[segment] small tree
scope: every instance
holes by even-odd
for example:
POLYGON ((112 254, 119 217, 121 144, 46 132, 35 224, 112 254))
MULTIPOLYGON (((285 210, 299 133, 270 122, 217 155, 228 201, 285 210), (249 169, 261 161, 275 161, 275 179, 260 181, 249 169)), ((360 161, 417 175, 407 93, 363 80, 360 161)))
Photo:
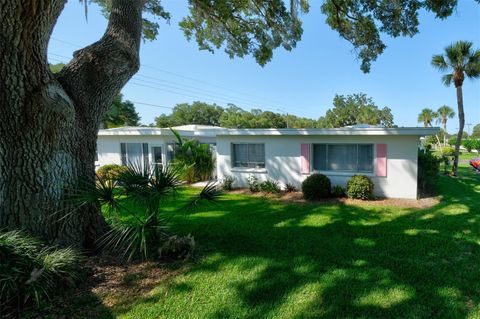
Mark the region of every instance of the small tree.
MULTIPOLYGON (((437 123, 439 123, 443 124, 443 131, 446 132, 446 125, 449 118, 451 118, 450 119, 455 117, 455 113, 449 106, 443 105, 438 109, 436 113, 437 115, 437 123)), ((443 137, 444 145, 445 147, 446 145, 446 137, 445 133, 443 137)))

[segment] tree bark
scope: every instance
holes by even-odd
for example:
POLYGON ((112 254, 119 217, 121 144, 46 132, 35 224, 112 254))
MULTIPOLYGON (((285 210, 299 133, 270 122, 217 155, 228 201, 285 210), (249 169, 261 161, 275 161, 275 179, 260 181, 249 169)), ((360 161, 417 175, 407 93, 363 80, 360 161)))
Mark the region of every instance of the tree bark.
POLYGON ((458 167, 459 153, 461 142, 463 135, 465 120, 463 102, 463 98, 462 85, 458 85, 457 87, 456 85, 457 103, 458 107, 459 125, 459 130, 457 134, 457 137, 455 147, 455 152, 452 172, 454 176, 457 176, 458 171, 458 167))
POLYGON ((102 117, 114 97, 139 68, 139 52, 141 33, 143 0, 113 0, 109 22, 105 33, 99 41, 74 53, 74 57, 56 77, 50 72, 47 59, 47 46, 53 27, 66 2, 59 0, 44 1, 30 0, 5 0, 0 3, 0 108, 0 228, 15 229, 21 228, 50 241, 65 245, 85 246, 93 243, 104 230, 106 225, 97 208, 93 206, 76 209, 64 200, 66 192, 74 189, 81 182, 94 183, 94 161, 98 128, 102 117))

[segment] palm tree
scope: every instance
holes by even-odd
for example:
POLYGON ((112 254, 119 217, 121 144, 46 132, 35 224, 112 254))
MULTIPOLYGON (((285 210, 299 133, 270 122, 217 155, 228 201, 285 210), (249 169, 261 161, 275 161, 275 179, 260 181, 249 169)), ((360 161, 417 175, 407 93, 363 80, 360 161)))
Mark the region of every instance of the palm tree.
POLYGON ((459 122, 459 129, 457 134, 457 138, 455 146, 455 154, 453 168, 453 175, 457 176, 459 150, 465 123, 463 101, 463 96, 462 87, 465 77, 472 79, 480 78, 480 50, 472 50, 473 43, 466 41, 459 41, 446 47, 444 54, 434 55, 432 58, 431 65, 441 71, 448 71, 448 73, 442 76, 442 81, 446 86, 450 86, 453 82, 456 88, 458 110, 459 122))
POLYGON ((450 118, 450 119, 455 117, 455 113, 452 108, 446 105, 442 105, 437 111, 437 123, 441 123, 443 124, 444 134, 444 146, 446 146, 446 126, 448 118, 450 118))
POLYGON ((420 113, 418 116, 418 121, 419 123, 423 123, 425 127, 431 127, 434 120, 438 116, 436 112, 431 109, 427 108, 424 108, 420 113))

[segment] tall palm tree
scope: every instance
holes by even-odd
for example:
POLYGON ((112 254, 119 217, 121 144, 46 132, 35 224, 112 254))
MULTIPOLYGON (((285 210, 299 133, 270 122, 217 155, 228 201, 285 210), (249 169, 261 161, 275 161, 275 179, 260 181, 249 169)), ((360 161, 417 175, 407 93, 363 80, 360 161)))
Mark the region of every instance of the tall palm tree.
POLYGON ((457 176, 458 166, 458 155, 465 123, 463 101, 463 96, 462 87, 465 77, 472 79, 480 78, 480 50, 472 50, 473 43, 466 41, 459 41, 446 47, 444 54, 434 55, 432 58, 431 65, 441 71, 446 71, 449 73, 442 75, 442 81, 446 86, 450 86, 453 82, 456 88, 458 110, 459 122, 459 129, 455 146, 455 155, 453 167, 453 175, 457 176))
POLYGON ((444 146, 446 146, 446 125, 449 118, 451 118, 450 119, 455 117, 455 113, 452 108, 446 105, 442 105, 437 111, 437 120, 436 118, 437 123, 442 124, 443 124, 444 134, 444 146))
POLYGON ((437 117, 438 116, 436 112, 431 109, 427 108, 424 108, 420 113, 418 116, 418 122, 423 124, 426 127, 431 127, 432 125, 432 123, 437 117))

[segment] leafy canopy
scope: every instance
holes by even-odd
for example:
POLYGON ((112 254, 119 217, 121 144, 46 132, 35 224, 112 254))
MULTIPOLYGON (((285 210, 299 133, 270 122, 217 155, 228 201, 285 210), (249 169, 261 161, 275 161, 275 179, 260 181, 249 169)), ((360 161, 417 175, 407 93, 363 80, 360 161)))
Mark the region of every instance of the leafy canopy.
POLYGON ((107 111, 102 120, 104 128, 110 128, 122 126, 139 126, 140 116, 136 111, 133 103, 127 100, 123 101, 123 97, 122 94, 118 94, 107 111))
POLYGON ((438 117, 438 114, 434 111, 433 110, 428 108, 424 108, 420 113, 417 120, 419 123, 424 123, 422 124, 426 127, 430 127, 432 126, 432 122, 438 117))
POLYGON ((380 125, 387 127, 392 127, 394 124, 393 119, 393 115, 390 108, 386 107, 379 109, 375 104, 372 99, 366 96, 366 94, 361 93, 346 96, 342 95, 335 95, 333 102, 334 107, 326 112, 325 116, 319 119, 318 127, 329 128, 335 128, 359 124, 380 125))
MULTIPOLYGON (((222 48, 231 57, 243 57, 251 54, 262 67, 272 59, 274 49, 281 47, 291 51, 301 39, 303 31, 300 16, 310 10, 309 0, 268 0, 189 0, 189 14, 180 21, 180 26, 188 40, 195 40, 201 50, 213 51, 222 48)), ((453 13, 457 5, 457 0, 400 0, 394 1, 384 0, 380 1, 364 0, 325 0, 321 8, 326 17, 326 23, 343 38, 351 43, 357 56, 361 61, 361 71, 369 72, 371 65, 386 48, 381 35, 393 37, 404 36, 412 36, 419 32, 418 12, 423 9, 434 13, 437 18, 444 19, 453 13)), ((170 20, 170 15, 163 7, 160 0, 146 0, 144 10, 146 14, 143 23, 143 39, 152 40, 157 37, 159 28, 159 19, 170 20)), ((111 0, 91 0, 102 7, 103 12, 107 17, 111 6, 111 0)))
POLYGON ((457 41, 457 42, 446 47, 444 54, 433 55, 431 64, 440 71, 446 71, 449 73, 442 75, 442 81, 446 86, 450 86, 453 82, 456 87, 462 86, 465 76, 472 79, 480 78, 480 50, 473 50, 473 42, 463 41, 457 41))

